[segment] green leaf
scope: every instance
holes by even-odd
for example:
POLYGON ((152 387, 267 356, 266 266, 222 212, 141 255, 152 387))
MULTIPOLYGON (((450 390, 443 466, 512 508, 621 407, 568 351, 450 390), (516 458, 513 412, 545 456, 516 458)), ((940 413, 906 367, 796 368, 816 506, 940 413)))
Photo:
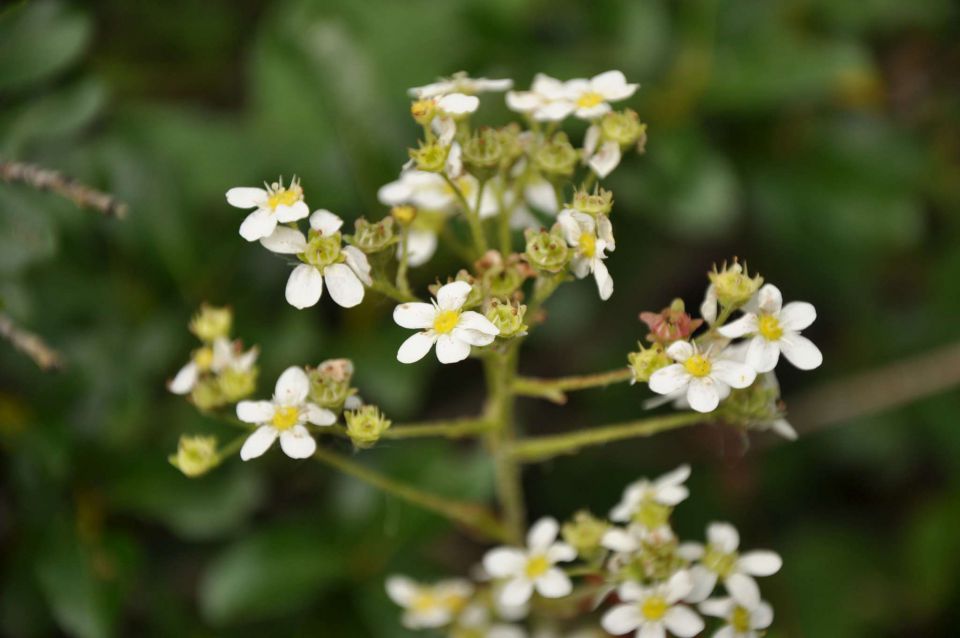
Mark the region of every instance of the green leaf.
POLYGON ((40 81, 55 74, 73 62, 84 50, 90 38, 92 25, 89 17, 77 10, 64 7, 60 2, 45 1, 41 2, 24 2, 19 6, 0 15, 0 90, 17 88, 40 81))

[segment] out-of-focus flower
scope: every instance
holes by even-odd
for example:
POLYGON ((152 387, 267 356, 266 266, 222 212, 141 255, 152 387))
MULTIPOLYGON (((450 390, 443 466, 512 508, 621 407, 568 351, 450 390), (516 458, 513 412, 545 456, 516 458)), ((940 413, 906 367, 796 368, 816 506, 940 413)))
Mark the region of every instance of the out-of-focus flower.
POLYGON ((500 547, 490 550, 483 558, 483 567, 493 578, 503 579, 507 582, 500 591, 499 599, 504 605, 519 606, 527 602, 535 591, 547 598, 560 598, 568 595, 572 590, 572 584, 568 576, 555 565, 560 562, 568 562, 576 559, 577 551, 566 543, 556 541, 560 526, 555 519, 547 517, 539 520, 531 528, 527 537, 527 548, 500 547))

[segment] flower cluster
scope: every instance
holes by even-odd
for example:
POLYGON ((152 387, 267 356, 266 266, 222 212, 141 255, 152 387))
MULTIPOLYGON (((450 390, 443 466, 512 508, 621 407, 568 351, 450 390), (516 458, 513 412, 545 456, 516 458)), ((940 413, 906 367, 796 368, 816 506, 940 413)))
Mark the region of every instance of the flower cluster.
POLYGON ((773 621, 772 607, 762 599, 755 577, 770 576, 780 570, 782 560, 776 553, 766 550, 741 552, 738 531, 726 522, 709 524, 706 543, 680 542, 669 523, 673 508, 689 496, 684 484, 691 470, 685 465, 655 480, 642 479, 629 485, 606 521, 582 511, 562 526, 550 516, 539 520, 528 531, 525 547, 502 546, 489 550, 478 567, 476 582, 459 579, 424 585, 401 575, 386 579, 388 597, 404 609, 402 622, 407 628, 441 630, 451 637, 601 636, 597 626, 612 635, 634 634, 639 638, 672 636, 690 638, 706 629, 704 616, 717 618, 716 638, 757 638, 773 621), (724 594, 710 598, 721 582, 724 594), (603 608, 595 617, 589 611, 603 608))

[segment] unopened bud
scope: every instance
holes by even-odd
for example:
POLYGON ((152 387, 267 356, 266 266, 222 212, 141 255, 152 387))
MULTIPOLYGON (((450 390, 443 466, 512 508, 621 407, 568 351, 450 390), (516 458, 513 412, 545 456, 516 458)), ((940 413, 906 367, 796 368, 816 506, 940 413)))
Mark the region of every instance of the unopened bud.
POLYGON ((217 453, 217 438, 212 436, 194 436, 182 435, 179 440, 177 452, 168 458, 169 462, 180 470, 187 477, 196 477, 205 473, 218 464, 219 460, 217 453))
POLYGON ((609 215, 612 209, 613 203, 613 193, 606 189, 596 187, 592 193, 586 190, 577 190, 574 195, 572 206, 575 210, 592 216, 603 215, 609 215))
POLYGON ((735 258, 733 263, 729 266, 725 263, 719 271, 715 265, 712 272, 707 274, 714 287, 717 299, 724 308, 736 308, 741 306, 753 296, 763 284, 763 278, 759 275, 750 278, 745 263, 743 267, 735 258))
POLYGON ((550 175, 567 177, 573 174, 576 166, 578 157, 576 149, 571 145, 566 134, 561 132, 554 135, 551 141, 538 148, 534 157, 534 162, 537 168, 550 175))
POLYGON ((258 368, 254 366, 245 370, 241 370, 233 368, 228 368, 220 373, 218 377, 219 390, 223 398, 226 403, 235 403, 243 399, 248 397, 255 391, 258 374, 258 368))
POLYGON ((231 329, 233 316, 230 307, 217 307, 202 303, 200 310, 191 321, 189 328, 199 339, 205 342, 212 342, 218 338, 227 337, 231 329))
POLYGON ((684 340, 691 336, 703 323, 702 319, 693 319, 685 311, 684 302, 680 299, 675 299, 670 307, 663 309, 660 313, 642 312, 639 317, 650 329, 647 339, 652 342, 660 343, 666 346, 675 341, 684 340))
POLYGON ((494 300, 486 314, 486 318, 492 322, 499 330, 499 337, 505 339, 527 335, 527 327, 524 322, 524 318, 527 308, 525 305, 517 303, 515 304, 504 304, 494 300))
POLYGON ((367 405, 357 410, 344 412, 347 434, 357 448, 370 448, 381 438, 383 434, 391 426, 391 421, 385 418, 377 406, 367 405))
POLYGON ((439 173, 444 171, 449 149, 445 146, 437 143, 423 143, 416 149, 410 149, 409 154, 419 170, 428 172, 439 173))
POLYGON ((566 242, 559 232, 548 231, 544 230, 538 231, 529 228, 525 233, 526 239, 526 247, 525 254, 530 264, 538 270, 554 273, 560 272, 566 267, 571 255, 566 242))
POLYGON ((609 525, 606 521, 596 518, 589 511, 581 510, 574 515, 573 519, 562 526, 562 535, 565 541, 576 549, 580 557, 587 557, 596 553, 600 548, 601 541, 605 533, 609 529, 609 525))
POLYGON ((502 160, 503 154, 500 136, 496 130, 489 128, 481 128, 470 137, 463 146, 463 160, 474 175, 485 178, 492 175, 502 160))
POLYGON ((210 376, 200 380, 194 387, 190 395, 191 400, 198 409, 202 411, 211 410, 225 405, 228 401, 224 396, 220 386, 219 378, 215 376, 210 376))
POLYGON ((660 344, 656 343, 650 348, 644 348, 641 344, 639 352, 633 352, 628 354, 628 358, 629 366, 633 372, 635 382, 647 383, 654 372, 673 363, 660 344))
POLYGON ((420 125, 424 126, 430 123, 433 119, 436 113, 436 107, 434 99, 422 99, 411 102, 410 113, 414 120, 420 125))
POLYGON ((308 375, 310 382, 310 388, 309 397, 312 402, 326 409, 339 410, 353 391, 350 386, 354 369, 351 361, 347 359, 334 359, 322 362, 317 368, 308 369, 308 375))
POLYGON ((646 126, 639 121, 638 113, 630 109, 619 112, 610 112, 602 118, 600 125, 603 139, 616 141, 623 149, 636 144, 645 133, 646 126))
POLYGON ((354 246, 368 254, 376 253, 387 249, 395 243, 394 222, 394 217, 386 217, 377 222, 372 223, 363 218, 355 220, 355 232, 351 239, 354 246))

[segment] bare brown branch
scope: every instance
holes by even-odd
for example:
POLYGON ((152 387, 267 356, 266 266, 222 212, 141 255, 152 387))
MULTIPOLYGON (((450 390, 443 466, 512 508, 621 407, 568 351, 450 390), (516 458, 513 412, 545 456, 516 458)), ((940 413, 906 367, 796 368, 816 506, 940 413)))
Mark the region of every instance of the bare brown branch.
POLYGON ((61 354, 49 346, 37 335, 17 326, 8 315, 0 312, 0 336, 9 341, 15 348, 28 356, 43 370, 48 371, 62 369, 64 363, 61 354))
POLYGON ((80 207, 96 210, 107 216, 122 219, 127 214, 128 206, 111 194, 97 190, 59 172, 36 165, 14 161, 0 161, 0 179, 9 183, 19 183, 41 191, 48 191, 70 200, 80 207))

